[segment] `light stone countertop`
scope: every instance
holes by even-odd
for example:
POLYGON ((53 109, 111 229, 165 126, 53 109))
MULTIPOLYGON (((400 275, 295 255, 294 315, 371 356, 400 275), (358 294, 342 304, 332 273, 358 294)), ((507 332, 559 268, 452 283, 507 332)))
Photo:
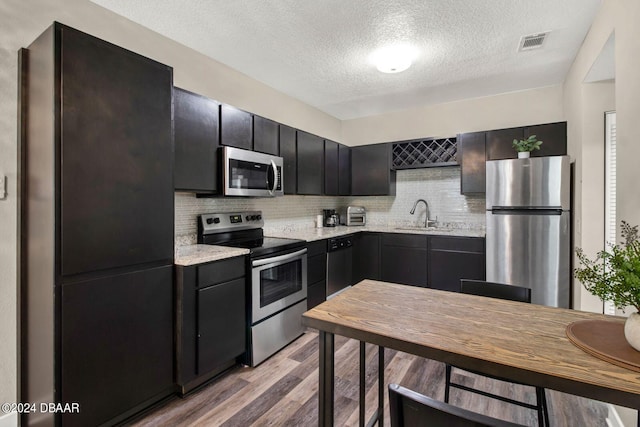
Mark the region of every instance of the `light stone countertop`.
POLYGON ((200 244, 181 246, 176 248, 174 265, 187 266, 210 262, 249 254, 249 250, 246 249, 222 246, 200 244))
POLYGON ((473 228, 469 229, 463 228, 430 228, 428 229, 417 227, 385 226, 379 225, 369 225, 365 226, 354 226, 350 227, 344 226, 305 229, 299 230, 265 231, 265 235, 272 237, 291 238, 305 240, 309 242, 361 232, 373 232, 390 233, 445 236, 468 237, 485 237, 486 231, 482 229, 473 228))
MULTIPOLYGON (((290 230, 265 230, 265 236, 305 240, 310 242, 362 232, 372 232, 446 236, 467 237, 485 237, 485 230, 474 228, 429 228, 373 225, 348 227, 344 226, 290 230)), ((250 254, 249 250, 245 249, 222 246, 198 244, 176 246, 174 265, 188 266, 250 254)))

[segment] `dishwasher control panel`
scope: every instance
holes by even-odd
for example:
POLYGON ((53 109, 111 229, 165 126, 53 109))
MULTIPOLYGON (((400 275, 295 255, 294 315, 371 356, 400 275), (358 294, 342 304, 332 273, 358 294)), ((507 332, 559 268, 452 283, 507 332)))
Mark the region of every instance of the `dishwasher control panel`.
POLYGON ((351 247, 353 246, 353 235, 348 235, 350 236, 346 236, 334 238, 328 240, 328 252, 331 252, 351 247))

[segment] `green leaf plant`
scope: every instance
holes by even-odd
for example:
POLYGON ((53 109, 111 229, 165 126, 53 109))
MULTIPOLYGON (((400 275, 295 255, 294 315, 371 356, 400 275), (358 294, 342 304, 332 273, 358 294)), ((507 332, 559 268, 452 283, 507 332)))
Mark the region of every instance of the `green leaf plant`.
POLYGON ((598 252, 595 259, 591 260, 586 256, 581 248, 577 248, 576 252, 582 268, 575 268, 575 276, 591 294, 597 296, 604 301, 611 300, 617 308, 622 310, 630 305, 640 312, 640 241, 638 241, 638 226, 633 226, 622 220, 621 225, 621 234, 625 241, 624 245, 617 245, 609 244, 609 249, 598 252))
POLYGON ((539 150, 541 145, 544 141, 538 141, 535 135, 531 135, 526 139, 518 140, 514 138, 512 145, 514 149, 518 152, 530 152, 534 150, 539 150))

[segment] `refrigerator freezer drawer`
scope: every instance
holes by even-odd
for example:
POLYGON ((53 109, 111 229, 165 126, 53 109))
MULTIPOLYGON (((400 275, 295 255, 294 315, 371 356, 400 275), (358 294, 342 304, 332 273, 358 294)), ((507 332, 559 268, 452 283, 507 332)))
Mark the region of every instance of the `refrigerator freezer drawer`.
POLYGON ((570 210, 570 165, 568 156, 551 156, 522 159, 487 161, 486 166, 486 206, 488 210, 498 207, 555 207, 564 210, 570 210))
POLYGON ((558 215, 546 215, 526 214, 522 212, 495 214, 487 211, 487 226, 486 249, 487 268, 486 273, 487 281, 530 287, 532 291, 532 303, 558 307, 568 308, 570 303, 570 212, 563 212, 558 215))

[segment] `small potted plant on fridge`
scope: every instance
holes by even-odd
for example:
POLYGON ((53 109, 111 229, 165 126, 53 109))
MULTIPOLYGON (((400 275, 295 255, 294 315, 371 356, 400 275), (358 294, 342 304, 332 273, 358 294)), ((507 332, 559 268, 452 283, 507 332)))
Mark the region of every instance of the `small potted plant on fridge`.
POLYGON ((536 135, 530 135, 527 139, 523 139, 519 140, 514 138, 512 145, 514 149, 518 152, 518 158, 530 158, 530 152, 534 150, 539 150, 541 145, 544 142, 537 140, 536 135))
POLYGON ((609 250, 600 251, 594 260, 590 260, 579 247, 576 252, 582 267, 575 270, 575 276, 589 292, 605 301, 612 301, 616 308, 623 310, 631 305, 637 312, 632 313, 626 320, 624 330, 626 340, 634 348, 640 352, 640 299, 640 241, 638 237, 638 226, 633 226, 622 220, 621 225, 621 234, 625 242, 621 245, 610 245, 609 250))

